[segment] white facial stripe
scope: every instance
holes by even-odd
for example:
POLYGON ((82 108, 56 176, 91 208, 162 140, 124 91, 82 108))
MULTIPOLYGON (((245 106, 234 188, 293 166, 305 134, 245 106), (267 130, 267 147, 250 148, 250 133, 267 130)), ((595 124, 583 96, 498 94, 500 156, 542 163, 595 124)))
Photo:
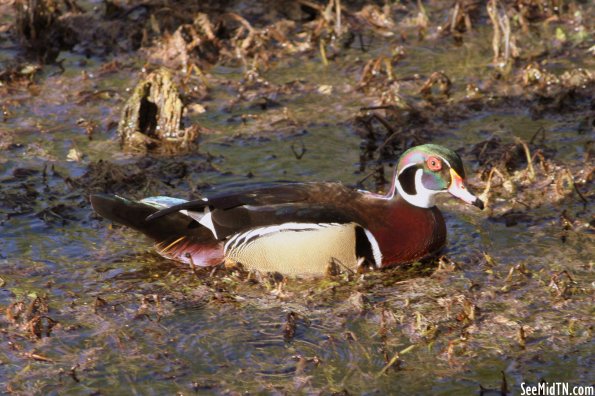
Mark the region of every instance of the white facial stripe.
POLYGON ((444 158, 440 156, 439 157, 440 159, 445 162, 448 166, 448 167, 452 169, 452 168, 449 162, 444 158))
POLYGON ((409 164, 402 168, 400 172, 398 173, 398 177, 399 176, 407 169, 413 166, 415 166, 418 164, 416 163, 413 163, 409 164))
MULTIPOLYGON (((450 168, 452 168, 448 160, 447 160, 441 156, 437 155, 436 157, 440 159, 441 160, 446 163, 446 165, 450 168)), ((412 166, 416 166, 418 164, 416 163, 411 163, 407 165, 399 172, 399 175, 406 169, 412 166)))
POLYGON ((407 194, 403 189, 397 179, 396 184, 398 192, 406 201, 415 206, 423 208, 429 208, 435 206, 435 195, 441 192, 441 191, 432 190, 425 188, 422 182, 423 169, 418 169, 415 174, 415 185, 416 193, 415 195, 407 194))
POLYGON ((364 231, 372 248, 372 250, 375 262, 376 267, 379 268, 382 266, 382 255, 378 242, 370 231, 366 229, 364 229, 364 231))

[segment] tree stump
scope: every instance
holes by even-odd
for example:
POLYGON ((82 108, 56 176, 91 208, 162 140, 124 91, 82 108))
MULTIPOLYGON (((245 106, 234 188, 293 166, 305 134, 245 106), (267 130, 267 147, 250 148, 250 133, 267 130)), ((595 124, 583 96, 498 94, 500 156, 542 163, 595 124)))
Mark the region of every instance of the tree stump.
POLYGON ((164 153, 174 153, 182 151, 188 151, 194 147, 200 127, 194 126, 184 129, 182 119, 184 106, 179 94, 178 88, 173 80, 169 71, 165 69, 159 69, 150 73, 138 83, 123 109, 121 119, 118 126, 118 131, 123 147, 141 152, 156 151, 164 153))

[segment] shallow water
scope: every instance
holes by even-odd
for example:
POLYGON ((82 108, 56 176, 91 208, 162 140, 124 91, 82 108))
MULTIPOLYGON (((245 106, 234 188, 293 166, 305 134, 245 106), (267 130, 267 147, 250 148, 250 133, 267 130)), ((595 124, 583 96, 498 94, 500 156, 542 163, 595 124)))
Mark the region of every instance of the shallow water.
MULTIPOLYGON (((440 202, 449 227, 447 257, 458 265, 450 270, 419 266, 366 275, 358 280, 289 280, 280 296, 267 280, 256 284, 232 272, 209 276, 209 271, 193 272, 154 255, 149 241, 131 230, 114 227, 92 215, 82 187, 71 183, 86 174, 90 163, 101 159, 132 167, 137 157, 121 152, 109 122, 119 120, 119 110, 136 80, 138 68, 133 66, 112 74, 98 75, 101 61, 64 54, 64 74, 48 66, 32 87, 11 94, 8 120, 0 124, 0 139, 9 143, 0 154, 0 306, 10 309, 15 302, 47 298, 47 316, 57 323, 49 336, 33 337, 26 322, 2 318, 0 342, 0 386, 18 394, 119 393, 135 394, 206 393, 328 393, 346 391, 352 394, 474 394, 482 387, 501 390, 503 371, 509 388, 518 393, 521 382, 567 381, 574 385, 591 384, 594 377, 592 329, 593 235, 588 226, 564 231, 559 220, 562 209, 586 223, 592 214, 575 196, 544 204, 527 212, 529 217, 512 226, 446 198, 440 202), (552 275, 564 270, 572 274, 571 293, 561 298, 552 287, 552 275), (98 124, 91 141, 76 121, 83 118, 98 124), (290 313, 296 314, 295 334, 290 338, 284 330, 290 313), (86 155, 80 163, 65 160, 73 146, 86 155), (94 89, 110 92, 103 99, 79 100, 94 89), (464 318, 465 300, 476 308, 474 320, 464 318), (518 334, 521 325, 527 333, 522 347, 518 334), (484 252, 495 261, 487 263, 484 252)), ((218 132, 202 137, 199 153, 182 157, 184 164, 203 163, 207 152, 213 155, 214 170, 193 173, 169 187, 163 183, 149 184, 133 195, 176 193, 180 197, 244 184, 280 180, 336 180, 355 185, 365 174, 359 170, 361 140, 350 121, 369 100, 353 87, 361 60, 382 54, 395 43, 375 40, 367 53, 351 48, 331 71, 319 61, 282 60, 262 76, 273 85, 303 80, 308 89, 275 97, 282 106, 264 111, 245 103, 227 112, 227 102, 237 94, 229 86, 214 84, 205 105, 208 111, 191 119, 218 132), (294 121, 269 123, 286 107, 294 121), (236 118, 245 113, 262 118, 245 124, 236 118), (319 85, 332 85, 333 95, 317 93, 319 85), (307 149, 301 160, 293 154, 291 146, 307 149), (269 127, 255 134, 254 123, 269 127)), ((533 118, 528 108, 488 107, 454 120, 432 136, 433 141, 456 149, 497 136, 510 143, 516 135, 527 142, 542 127, 559 163, 579 164, 591 135, 576 133, 583 109, 533 118)), ((458 96, 467 82, 483 79, 491 54, 479 35, 461 49, 446 41, 407 44, 408 55, 395 72, 404 77, 443 69, 453 81, 458 96)), ((239 81, 242 70, 222 67, 211 70, 212 81, 239 81)), ((468 163, 471 175, 478 164, 468 163)))

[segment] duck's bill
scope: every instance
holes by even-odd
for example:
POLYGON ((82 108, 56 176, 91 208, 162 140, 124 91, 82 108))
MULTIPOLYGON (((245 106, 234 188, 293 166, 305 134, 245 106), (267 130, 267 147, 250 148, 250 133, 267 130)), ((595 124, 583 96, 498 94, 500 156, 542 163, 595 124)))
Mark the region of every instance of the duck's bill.
POLYGON ((458 173, 451 168, 450 170, 451 176, 451 183, 448 189, 449 193, 458 198, 469 204, 473 205, 483 210, 484 209, 484 205, 483 201, 471 193, 466 186, 462 178, 458 174, 458 173))

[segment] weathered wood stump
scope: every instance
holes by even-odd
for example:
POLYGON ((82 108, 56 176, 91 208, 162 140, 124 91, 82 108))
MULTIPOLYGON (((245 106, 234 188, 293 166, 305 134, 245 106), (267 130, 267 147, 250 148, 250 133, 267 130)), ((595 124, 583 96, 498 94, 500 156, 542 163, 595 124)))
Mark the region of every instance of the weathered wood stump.
POLYGON ((184 128, 182 120, 184 105, 180 97, 178 88, 173 80, 169 71, 165 69, 159 69, 150 73, 138 83, 123 109, 121 119, 118 126, 118 131, 123 147, 141 152, 154 151, 165 153, 185 152, 195 148, 199 130, 198 125, 184 128))

